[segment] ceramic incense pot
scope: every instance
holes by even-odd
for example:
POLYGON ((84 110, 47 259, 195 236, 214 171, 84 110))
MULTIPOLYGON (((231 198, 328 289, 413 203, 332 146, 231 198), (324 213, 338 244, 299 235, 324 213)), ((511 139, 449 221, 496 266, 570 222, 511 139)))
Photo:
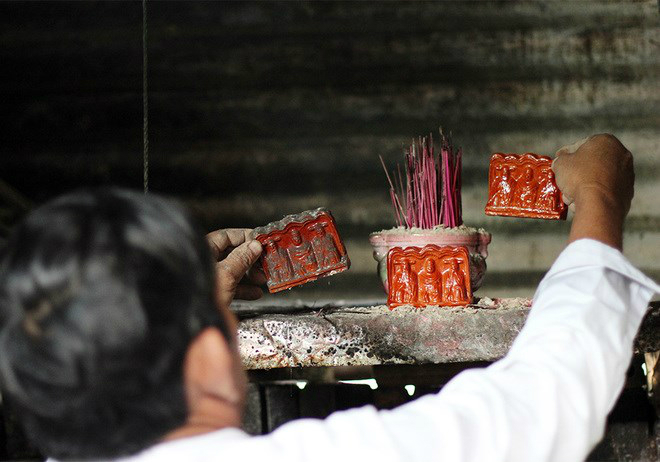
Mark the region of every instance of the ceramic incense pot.
POLYGON ((404 248, 413 247, 422 248, 431 244, 439 247, 448 246, 454 247, 458 246, 465 247, 468 253, 469 273, 472 291, 476 291, 482 284, 487 267, 486 260, 488 253, 488 245, 491 241, 491 234, 482 229, 471 228, 463 225, 455 228, 435 228, 430 230, 413 228, 412 229, 396 228, 371 234, 369 239, 373 249, 373 257, 378 263, 378 272, 386 292, 389 292, 387 256, 390 249, 397 247, 404 248))
POLYGON ((264 249, 261 259, 262 266, 267 278, 267 285, 269 292, 274 293, 313 281, 321 277, 329 276, 349 269, 350 261, 344 245, 337 231, 334 219, 329 210, 319 208, 293 215, 286 216, 281 220, 254 229, 253 237, 260 241, 264 249))
POLYGON ((436 306, 465 306, 472 302, 469 265, 469 254, 466 248, 461 246, 449 246, 441 247, 434 245, 428 245, 422 248, 413 247, 405 248, 396 247, 389 250, 387 258, 388 274, 388 305, 390 309, 403 305, 410 305, 415 307, 436 306))
POLYGON ((556 184, 554 174, 551 167, 553 160, 549 157, 528 153, 521 155, 496 153, 491 158, 489 172, 489 197, 485 210, 486 215, 491 215, 562 220, 566 219, 567 208, 562 199, 561 193, 556 184))

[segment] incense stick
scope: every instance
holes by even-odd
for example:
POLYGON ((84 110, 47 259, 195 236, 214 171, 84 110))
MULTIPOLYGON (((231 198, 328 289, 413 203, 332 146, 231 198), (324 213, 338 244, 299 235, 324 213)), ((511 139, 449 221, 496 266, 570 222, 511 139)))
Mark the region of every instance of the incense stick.
POLYGON ((440 225, 446 227, 453 228, 462 224, 462 201, 461 192, 462 150, 454 148, 451 138, 446 136, 440 129, 440 153, 436 155, 432 135, 413 139, 409 147, 404 150, 403 175, 400 163, 391 176, 382 157, 379 156, 388 181, 390 197, 397 225, 406 228, 430 229, 440 225))

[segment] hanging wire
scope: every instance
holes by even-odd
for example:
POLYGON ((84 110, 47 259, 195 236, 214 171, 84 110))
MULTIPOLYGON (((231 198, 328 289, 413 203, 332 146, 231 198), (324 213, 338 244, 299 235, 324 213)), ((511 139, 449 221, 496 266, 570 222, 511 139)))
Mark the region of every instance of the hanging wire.
POLYGON ((143 88, 143 186, 145 194, 148 192, 148 183, 149 163, 148 150, 149 146, 148 133, 148 107, 147 66, 148 62, 147 57, 147 11, 146 0, 142 0, 142 32, 143 72, 143 82, 142 80, 143 88))

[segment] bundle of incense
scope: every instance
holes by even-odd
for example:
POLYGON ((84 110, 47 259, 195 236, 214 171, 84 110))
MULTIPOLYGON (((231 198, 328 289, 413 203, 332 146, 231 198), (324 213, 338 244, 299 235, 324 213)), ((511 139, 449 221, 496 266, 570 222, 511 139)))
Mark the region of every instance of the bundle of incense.
POLYGON ((390 187, 390 195, 398 227, 430 229, 440 225, 451 228, 462 225, 461 180, 462 160, 462 149, 454 149, 451 139, 440 130, 440 153, 435 155, 432 135, 413 140, 409 148, 404 151, 405 161, 403 175, 399 164, 391 178, 381 155, 380 159, 390 187))

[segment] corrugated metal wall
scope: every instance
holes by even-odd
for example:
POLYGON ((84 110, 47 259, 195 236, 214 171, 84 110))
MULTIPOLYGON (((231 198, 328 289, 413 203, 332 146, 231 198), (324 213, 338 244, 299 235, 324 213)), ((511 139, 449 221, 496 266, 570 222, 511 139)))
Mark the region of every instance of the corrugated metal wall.
MULTIPOLYGON (((323 205, 334 211, 355 266, 347 273, 279 297, 350 298, 380 295, 366 235, 393 224, 379 153, 392 164, 412 137, 444 127, 465 150, 464 218, 467 224, 486 228, 494 234, 484 295, 529 294, 563 246, 569 224, 485 217, 487 162, 492 151, 553 153, 560 146, 595 132, 614 132, 636 156, 637 189, 624 240, 629 258, 657 279, 660 274, 660 19, 657 1, 517 2, 477 2, 149 3, 149 63, 151 166, 151 189, 177 197, 191 205, 206 228, 259 225, 293 212, 323 205)), ((3 100, 0 178, 36 203, 77 186, 109 183, 142 187, 141 4, 88 3, 4 3, 0 5, 0 92, 3 100)), ((5 225, 18 215, 5 203, 5 225)))

